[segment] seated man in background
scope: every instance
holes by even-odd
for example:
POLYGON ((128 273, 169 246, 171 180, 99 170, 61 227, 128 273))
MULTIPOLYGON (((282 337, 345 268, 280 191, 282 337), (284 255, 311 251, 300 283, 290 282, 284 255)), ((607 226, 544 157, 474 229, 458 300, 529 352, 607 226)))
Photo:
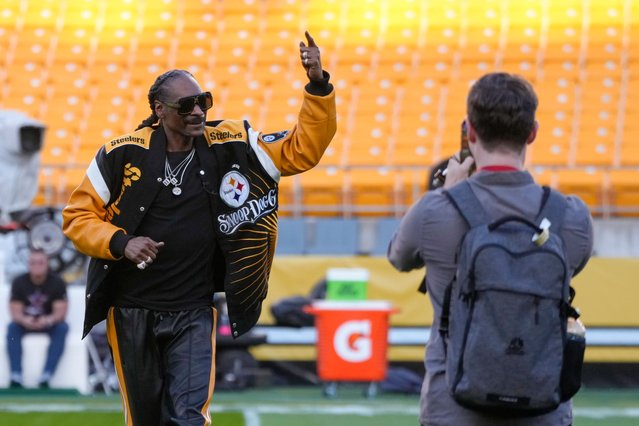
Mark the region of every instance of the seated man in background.
POLYGON ((46 333, 51 337, 45 365, 38 384, 42 388, 49 388, 49 382, 55 371, 64 349, 66 336, 69 328, 65 320, 68 307, 66 288, 66 284, 61 277, 49 271, 48 256, 40 250, 32 250, 29 257, 28 272, 15 278, 12 284, 9 307, 12 320, 8 326, 7 339, 7 346, 11 370, 10 385, 13 389, 22 387, 22 339, 25 334, 35 332, 46 333))

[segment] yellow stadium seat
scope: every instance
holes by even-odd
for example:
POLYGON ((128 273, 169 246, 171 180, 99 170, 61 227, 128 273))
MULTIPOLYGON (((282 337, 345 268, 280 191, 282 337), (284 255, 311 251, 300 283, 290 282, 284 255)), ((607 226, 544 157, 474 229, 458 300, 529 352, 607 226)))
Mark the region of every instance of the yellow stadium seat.
MULTIPOLYGON (((524 26, 519 25, 510 27, 508 30, 507 37, 508 51, 515 56, 517 50, 514 46, 529 46, 534 51, 540 48, 541 32, 540 25, 537 23, 531 22, 524 26)), ((526 52, 525 48, 522 53, 526 52)))
POLYGON ((166 69, 169 67, 173 53, 171 40, 167 39, 160 39, 152 37, 141 37, 133 40, 134 56, 134 63, 157 63, 166 69))
POLYGON ((278 131, 287 129, 291 129, 297 120, 299 108, 293 108, 287 107, 281 108, 273 105, 269 105, 264 115, 264 123, 256 123, 259 129, 265 132, 278 131))
POLYGON ((426 6, 426 18, 432 27, 458 28, 460 24, 462 15, 462 9, 461 11, 462 4, 459 2, 429 2, 426 6))
POLYGON ((55 136, 55 133, 62 129, 50 128, 48 132, 53 132, 53 137, 46 136, 45 143, 41 152, 41 156, 40 158, 41 164, 48 166, 66 166, 69 162, 70 157, 73 151, 72 143, 74 138, 70 137, 65 138, 63 145, 55 136))
MULTIPOLYGON (((276 59, 266 56, 259 56, 252 65, 249 74, 250 79, 259 81, 264 85, 276 84, 283 79, 291 79, 295 75, 291 73, 291 69, 292 63, 289 56, 276 59)), ((296 75, 303 73, 303 68, 295 71, 297 71, 296 75)))
POLYGON ((606 77, 599 79, 594 79, 586 81, 581 85, 581 105, 585 108, 589 109, 610 110, 616 111, 620 98, 621 90, 620 81, 612 77, 606 77))
POLYGON ((536 167, 527 165, 526 169, 530 172, 534 179, 537 184, 547 186, 556 187, 556 183, 555 172, 551 169, 543 167, 536 167))
POLYGON ((556 171, 556 179, 557 189, 566 194, 574 194, 580 197, 588 206, 593 214, 600 214, 602 210, 604 186, 604 172, 600 170, 578 169, 560 169, 556 171))
POLYGON ((622 141, 620 147, 620 166, 639 166, 639 144, 636 142, 639 141, 639 128, 638 123, 633 126, 629 124, 624 130, 622 136, 622 141))
POLYGON ((539 41, 521 42, 517 41, 517 42, 507 39, 500 53, 501 53, 504 63, 512 63, 517 64, 517 68, 521 68, 519 64, 524 63, 532 64, 532 66, 527 68, 536 67, 536 65, 539 53, 539 41))
POLYGON ((33 202, 34 205, 45 206, 65 205, 68 200, 69 199, 64 197, 60 190, 61 181, 63 173, 63 169, 59 167, 50 167, 44 166, 40 168, 38 179, 38 191, 33 202))
POLYGON ((558 136, 550 135, 546 135, 540 132, 537 137, 537 141, 532 144, 528 151, 528 155, 531 165, 538 166, 565 166, 569 164, 569 160, 570 146, 568 138, 562 135, 558 136))
POLYGON ((78 138, 79 130, 77 130, 77 126, 66 126, 61 123, 48 125, 45 137, 44 150, 49 152, 46 155, 53 161, 57 163, 61 163, 67 160, 72 153, 78 143, 78 138))
POLYGON ((128 69, 129 63, 131 62, 133 54, 132 46, 126 41, 119 43, 106 43, 98 42, 90 59, 90 68, 104 70, 116 68, 124 68, 128 69))
POLYGON ((404 42, 387 43, 379 47, 375 51, 375 56, 376 62, 394 65, 400 63, 409 68, 417 60, 417 53, 413 44, 415 40, 408 40, 404 42))
POLYGON ((401 189, 401 182, 395 171, 385 168, 366 168, 362 169, 352 169, 348 176, 350 183, 347 194, 349 201, 357 211, 359 216, 386 216, 391 215, 398 216, 402 210, 403 203, 400 191, 401 189))
POLYGON ((542 54, 545 61, 570 61, 577 62, 581 55, 581 43, 579 39, 575 41, 569 40, 556 40, 550 37, 546 45, 542 47, 542 54))
POLYGON ((167 58, 159 57, 155 58, 150 58, 142 59, 136 58, 130 67, 130 84, 134 87, 139 87, 146 90, 152 85, 156 78, 170 69, 167 58))
POLYGON ((600 166, 613 166, 616 144, 616 123, 611 123, 607 125, 600 123, 593 124, 585 122, 578 128, 576 156, 575 159, 577 165, 600 166))
POLYGON ((0 104, 0 109, 11 109, 20 111, 35 119, 39 119, 44 112, 45 90, 41 88, 17 87, 11 85, 4 88, 0 104))
POLYGON ((410 110, 418 110, 422 109, 432 111, 437 111, 440 102, 446 87, 446 83, 427 75, 413 75, 398 91, 398 97, 400 101, 400 108, 410 110))
POLYGON ((456 73, 454 75, 455 78, 463 81, 471 82, 475 81, 485 74, 496 71, 496 65, 494 60, 487 57, 487 61, 478 60, 476 61, 468 61, 464 60, 459 63, 456 73))
POLYGON ((174 67, 182 69, 191 69, 195 71, 204 71, 209 69, 214 60, 213 49, 213 41, 208 33, 201 31, 197 31, 193 33, 183 33, 176 46, 174 60, 174 67))
MULTIPOLYGON (((385 166, 390 164, 389 147, 388 142, 384 136, 376 138, 363 132, 355 132, 351 137, 351 141, 346 150, 346 164, 350 166, 385 166)), ((376 129, 372 129, 370 133, 374 133, 376 129)))
POLYGON ((531 0, 523 0, 516 2, 508 2, 506 12, 510 24, 514 26, 529 25, 532 23, 539 24, 544 16, 542 4, 540 2, 531 0))
POLYGON ((97 26, 100 16, 99 12, 100 6, 99 2, 83 1, 76 1, 74 2, 69 2, 64 9, 62 15, 62 20, 65 31, 69 31, 74 29, 81 28, 89 29, 93 30, 97 26))
POLYGON ((72 132, 76 132, 82 122, 88 118, 88 97, 86 92, 82 93, 58 93, 54 91, 52 96, 47 99, 46 106, 46 111, 42 117, 43 122, 48 126, 56 128, 64 128, 68 129, 72 132))
POLYGON ((613 169, 609 171, 610 201, 617 216, 639 216, 639 171, 636 169, 613 169))
POLYGON ((550 27, 561 26, 566 26, 581 27, 584 16, 584 2, 581 0, 563 0, 560 2, 550 2, 548 5, 548 12, 547 16, 550 27))
POLYGON ((466 61, 485 62, 494 62, 499 45, 500 37, 500 26, 495 27, 488 25, 483 25, 480 27, 471 27, 466 32, 466 42, 460 48, 461 57, 466 61))
POLYGON ((605 61, 609 60, 618 61, 622 60, 623 50, 623 44, 621 40, 615 41, 611 40, 607 41, 590 40, 587 47, 586 53, 588 61, 605 61))
POLYGON ((453 71, 453 62, 452 57, 435 59, 430 57, 429 52, 425 51, 426 52, 419 52, 419 58, 415 68, 415 77, 420 78, 425 80, 428 79, 441 82, 445 82, 450 79, 453 71))
POLYGON ((343 171, 336 168, 319 168, 317 167, 298 176, 301 192, 304 214, 314 216, 340 216, 344 210, 346 184, 343 171))
MULTIPOLYGON (((136 25, 140 23, 144 32, 150 32, 156 29, 167 30, 173 31, 179 23, 184 23, 184 20, 180 20, 181 15, 179 14, 177 2, 144 2, 144 8, 138 12, 136 25)), ((215 20, 209 19, 208 25, 214 25, 215 20)), ((139 2, 132 2, 131 6, 137 5, 142 6, 139 2)), ((193 2, 180 2, 185 5, 193 2)), ((117 9, 116 4, 114 8, 117 9)), ((215 8, 209 8, 212 10, 215 8)))
MULTIPOLYGON (((414 21, 419 18, 419 11, 406 11, 406 19, 400 22, 393 22, 389 16, 388 24, 385 28, 385 31, 381 33, 381 38, 380 42, 386 45, 391 45, 404 44, 408 46, 413 46, 416 38, 419 36, 419 24, 414 21)), ((396 10, 394 7, 391 12, 396 10)), ((418 9, 416 4, 416 9, 418 9)))
POLYGON ((297 180, 298 180, 297 176, 287 176, 280 179, 278 186, 278 204, 279 206, 278 213, 280 217, 288 217, 293 216, 295 212, 299 211, 301 205, 297 180))
POLYGON ((304 19, 305 11, 303 8, 303 2, 299 1, 284 2, 280 1, 268 1, 262 11, 262 13, 260 17, 271 29, 278 28, 288 29, 301 35, 304 33, 299 32, 300 24, 304 19))
POLYGON ((15 63, 6 68, 6 78, 10 89, 17 92, 40 91, 43 97, 46 87, 46 76, 45 72, 46 68, 43 63, 35 62, 25 62, 21 63, 15 63))
POLYGON ((343 167, 347 165, 346 158, 345 142, 344 137, 342 133, 339 129, 330 144, 325 151, 319 164, 322 166, 335 167, 343 167))
MULTIPOLYGON (((116 95, 112 97, 107 96, 98 101, 92 103, 90 107, 89 122, 95 123, 95 127, 90 126, 90 128, 106 128, 111 129, 111 138, 132 130, 127 127, 129 115, 129 100, 116 95)), ((105 139, 109 137, 105 135, 105 139)))
POLYGON ((537 78, 538 70, 535 56, 532 56, 528 59, 509 59, 505 57, 501 64, 500 71, 518 75, 524 78, 532 84, 534 84, 537 78))
POLYGON ((248 42, 256 43, 258 38, 259 18, 257 11, 251 10, 240 14, 224 14, 222 18, 216 21, 215 25, 218 25, 218 33, 217 37, 221 44, 226 44, 233 45, 244 44, 248 42))
POLYGON ((27 37, 22 35, 18 38, 14 49, 10 52, 11 58, 9 63, 14 65, 19 64, 31 63, 42 64, 46 63, 49 54, 51 43, 51 39, 44 37, 42 39, 27 37))
POLYGON ((577 60, 563 60, 559 59, 551 61, 549 60, 544 61, 541 65, 539 82, 543 82, 545 84, 552 84, 556 85, 562 81, 575 82, 579 81, 579 73, 580 69, 577 60))
POLYGON ((105 141, 96 140, 94 141, 85 141, 87 146, 82 145, 75 153, 74 158, 75 163, 82 166, 87 167, 91 162, 95 156, 98 150, 102 145, 105 141))
POLYGON ((290 36, 284 37, 285 33, 281 32, 265 32, 261 34, 256 44, 256 49, 260 58, 269 58, 275 62, 282 63, 287 63, 292 61, 296 64, 300 64, 300 57, 297 55, 299 42, 295 43, 290 36))
POLYGON ((397 167, 412 166, 419 166, 426 167, 434 162, 432 145, 422 144, 416 144, 411 141, 407 142, 402 142, 396 141, 391 150, 392 164, 397 167))
POLYGON ((409 168, 405 168, 398 170, 397 175, 400 177, 402 198, 405 210, 418 200, 423 196, 428 186, 428 178, 430 174, 430 169, 431 163, 420 167, 409 168))
POLYGON ((9 29, 13 28, 15 24, 19 22, 19 18, 21 15, 21 7, 22 5, 20 1, 15 0, 11 1, 7 1, 3 2, 2 9, 3 13, 0 13, 0 27, 9 29))
POLYGON ((238 90, 237 93, 230 94, 228 100, 220 100, 216 108, 217 116, 229 119, 248 119, 252 125, 257 125, 263 109, 263 93, 257 91, 238 90))
POLYGON ((425 43, 419 52, 424 61, 424 62, 437 63, 442 62, 449 63, 453 62, 459 47, 459 30, 448 28, 432 28, 427 30, 425 36, 425 43))
MULTIPOLYGON (((99 44, 108 45, 131 44, 136 36, 136 32, 134 28, 127 27, 125 26, 112 25, 108 26, 102 27, 97 30, 91 32, 96 38, 99 44)), ((114 24, 118 22, 115 20, 114 24)))
POLYGON ((84 167, 78 167, 76 168, 67 168, 61 178, 63 196, 67 201, 73 190, 75 190, 85 176, 86 170, 84 167))
POLYGON ((575 102, 577 94, 576 89, 576 85, 569 80, 562 78, 554 82, 537 82, 535 89, 538 97, 539 103, 538 107, 540 112, 567 111, 572 111, 575 107, 575 102))
POLYGON ((247 86, 249 75, 248 64, 240 59, 235 60, 230 60, 226 61, 216 60, 213 66, 209 71, 212 81, 214 81, 216 88, 220 89, 238 85, 243 86, 247 86))
POLYGON ((70 61, 56 61, 47 68, 47 83, 55 90, 57 88, 64 88, 66 91, 71 92, 75 90, 79 92, 89 92, 89 84, 88 73, 86 63, 82 62, 82 63, 70 61))
POLYGON ((619 26, 623 25, 624 12, 625 2, 622 0, 609 0, 611 1, 599 2, 589 2, 590 25, 591 27, 596 26, 619 26))
POLYGON ((85 64, 87 63, 90 55, 91 49, 90 43, 87 41, 75 42, 57 42, 52 49, 55 60, 59 62, 73 62, 85 64))
POLYGON ((615 150, 614 146, 608 145, 601 143, 580 143, 577 148, 575 159, 575 165, 580 166, 614 166, 615 150))
POLYGON ((411 76, 413 69, 412 63, 408 62, 402 62, 399 61, 395 62, 385 62, 379 63, 374 66, 372 76, 371 74, 371 79, 378 81, 396 85, 404 85, 407 79, 411 76))

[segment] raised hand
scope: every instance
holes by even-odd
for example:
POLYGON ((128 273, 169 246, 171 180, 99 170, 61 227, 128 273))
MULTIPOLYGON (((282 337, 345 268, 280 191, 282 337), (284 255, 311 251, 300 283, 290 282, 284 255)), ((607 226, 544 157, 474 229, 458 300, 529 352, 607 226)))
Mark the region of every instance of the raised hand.
POLYGON ((307 40, 308 46, 302 41, 300 43, 300 57, 302 65, 306 71, 308 76, 312 80, 317 81, 323 79, 323 72, 320 57, 320 51, 313 38, 306 30, 305 35, 307 40))

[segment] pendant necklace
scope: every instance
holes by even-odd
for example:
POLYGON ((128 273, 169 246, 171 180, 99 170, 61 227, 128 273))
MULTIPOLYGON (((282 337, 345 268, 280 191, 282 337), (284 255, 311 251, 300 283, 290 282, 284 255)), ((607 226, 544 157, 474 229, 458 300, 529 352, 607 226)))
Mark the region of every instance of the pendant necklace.
POLYGON ((180 185, 182 184, 185 172, 193 158, 196 150, 192 149, 185 159, 177 165, 175 169, 172 169, 169 163, 168 158, 169 157, 165 158, 165 177, 162 183, 166 186, 173 185, 172 193, 177 196, 181 195, 182 191, 180 185), (180 175, 179 182, 177 176, 180 175))

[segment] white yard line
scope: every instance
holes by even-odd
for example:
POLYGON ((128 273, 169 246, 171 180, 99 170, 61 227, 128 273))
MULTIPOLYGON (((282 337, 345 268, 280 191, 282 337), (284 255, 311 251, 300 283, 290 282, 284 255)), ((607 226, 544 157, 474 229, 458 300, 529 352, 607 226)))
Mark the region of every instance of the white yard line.
MULTIPOLYGON (((307 414, 355 415, 368 417, 387 414, 394 415, 418 415, 418 407, 408 407, 400 405, 371 406, 354 404, 333 406, 318 404, 292 404, 284 405, 280 401, 276 404, 263 404, 251 405, 251 409, 247 409, 241 404, 231 404, 217 405, 212 408, 212 413, 231 412, 242 412, 247 426, 261 426, 260 415, 267 414, 282 414, 286 415, 307 414)), ((29 412, 82 412, 86 411, 107 412, 118 412, 122 409, 120 404, 32 404, 0 403, 0 412, 24 413, 29 412)), ((577 407, 573 410, 575 418, 588 418, 603 419, 616 417, 631 418, 639 418, 639 407, 622 408, 600 407, 577 407)))
POLYGON ((261 422, 260 415, 259 413, 252 409, 248 409, 250 410, 243 410, 242 414, 243 414, 244 419, 245 423, 245 426, 261 426, 261 422))

